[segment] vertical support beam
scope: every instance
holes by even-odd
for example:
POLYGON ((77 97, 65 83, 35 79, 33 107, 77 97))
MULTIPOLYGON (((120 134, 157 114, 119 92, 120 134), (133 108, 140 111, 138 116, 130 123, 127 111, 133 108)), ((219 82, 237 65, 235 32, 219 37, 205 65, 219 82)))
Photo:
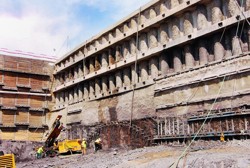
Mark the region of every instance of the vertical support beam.
POLYGON ((108 56, 107 52, 103 52, 102 55, 102 66, 103 68, 107 68, 108 66, 108 56))
POLYGON ((124 73, 124 86, 130 86, 131 84, 131 72, 130 67, 125 69, 123 75, 124 73))
POLYGON ((153 79, 158 77, 159 71, 158 66, 159 68, 159 62, 157 61, 159 61, 158 57, 154 57, 150 59, 150 65, 149 65, 151 68, 150 67, 151 71, 151 78, 153 78, 153 79))
POLYGON ((182 67, 181 54, 179 50, 180 49, 175 48, 173 52, 174 59, 173 57, 174 61, 173 59, 174 65, 174 71, 176 72, 180 72, 182 69, 182 67))
POLYGON ((163 125, 162 120, 160 123, 161 135, 162 137, 163 133, 163 125))
POLYGON ((161 75, 165 76, 168 72, 169 70, 169 65, 167 61, 167 56, 165 52, 163 52, 160 57, 160 65, 161 75))
POLYGON ((220 36, 216 35, 212 37, 214 37, 214 53, 215 61, 219 60, 223 60, 222 59, 224 56, 225 51, 223 45, 222 45, 220 40, 220 36))
POLYGON ((191 51, 191 46, 190 45, 186 45, 184 48, 185 59, 186 67, 187 69, 191 68, 195 66, 195 60, 193 55, 191 51))
POLYGON ((116 79, 116 86, 117 88, 121 88, 123 84, 122 85, 122 80, 121 71, 117 71, 115 75, 116 79))
POLYGON ((136 70, 134 65, 131 66, 132 76, 132 84, 134 84, 138 83, 138 77, 137 70, 136 70))
POLYGON ((167 121, 165 117, 164 121, 164 125, 165 123, 164 128, 165 132, 164 130, 165 135, 167 135, 167 121))
POLYGON ((115 81, 115 79, 114 75, 110 75, 109 78, 109 82, 110 90, 111 92, 115 90, 116 86, 115 81))
POLYGON ((234 126, 233 117, 231 120, 232 127, 232 131, 234 131, 235 130, 234 126))
POLYGON ((171 135, 171 118, 169 118, 168 121, 168 125, 169 135, 171 135))
POLYGON ((141 67, 140 65, 141 69, 141 81, 144 81, 148 80, 148 62, 146 61, 144 61, 140 63, 141 67))
POLYGON ((158 38, 157 40, 158 36, 157 30, 158 29, 154 28, 150 30, 149 35, 149 48, 154 48, 158 46, 158 38))
POLYGON ((105 96, 106 95, 108 94, 108 88, 107 83, 108 85, 108 80, 107 76, 103 76, 102 79, 102 94, 103 92, 105 96))
POLYGON ((228 119, 226 117, 225 123, 226 121, 226 131, 229 131, 228 119))

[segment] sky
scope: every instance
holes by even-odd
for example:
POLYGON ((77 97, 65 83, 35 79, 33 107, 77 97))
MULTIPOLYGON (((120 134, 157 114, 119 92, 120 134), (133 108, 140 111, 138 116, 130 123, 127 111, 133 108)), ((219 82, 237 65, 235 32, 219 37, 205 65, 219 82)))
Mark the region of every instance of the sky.
POLYGON ((151 0, 0 0, 0 49, 17 51, 15 50, 51 56, 59 58, 83 42, 105 29, 114 24, 151 0))

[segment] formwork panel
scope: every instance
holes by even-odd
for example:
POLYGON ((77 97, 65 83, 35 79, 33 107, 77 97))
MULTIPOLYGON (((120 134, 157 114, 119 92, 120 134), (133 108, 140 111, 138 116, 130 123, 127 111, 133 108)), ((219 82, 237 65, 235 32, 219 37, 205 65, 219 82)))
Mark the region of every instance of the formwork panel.
POLYGON ((8 87, 16 87, 16 75, 12 73, 8 72, 4 72, 4 84, 8 87))
POLYGON ((30 97, 30 107, 33 108, 42 108, 43 107, 43 103, 44 99, 45 98, 37 96, 34 96, 30 97))
POLYGON ((29 96, 27 95, 17 95, 16 104, 16 105, 23 106, 29 106, 29 96))
POLYGON ((4 72, 0 71, 0 83, 3 83, 3 73, 4 72))
POLYGON ((11 111, 5 110, 3 111, 2 112, 2 119, 3 125, 14 125, 15 113, 11 111))
POLYGON ((29 75, 25 74, 19 74, 18 76, 17 83, 18 85, 29 86, 30 86, 30 80, 29 75))
POLYGON ((30 61, 20 60, 19 59, 18 66, 18 70, 28 72, 30 72, 30 61))
POLYGON ((17 70, 17 64, 16 57, 4 57, 4 68, 10 70, 17 70))
POLYGON ((0 68, 3 69, 4 67, 4 56, 2 55, 0 55, 0 68))
POLYGON ((43 70, 42 72, 43 68, 43 61, 37 60, 32 60, 31 63, 31 72, 38 73, 43 73, 43 70))
POLYGON ((26 111, 17 111, 16 116, 16 123, 28 123, 28 121, 29 113, 26 111))
POLYGON ((41 126, 43 122, 42 123, 44 116, 43 118, 43 113, 39 112, 30 112, 29 115, 29 124, 32 126, 41 126))
POLYGON ((1 139, 6 140, 13 140, 15 137, 15 132, 3 131, 1 133, 1 139))
POLYGON ((16 95, 10 94, 6 95, 8 94, 3 94, 3 97, 2 102, 3 106, 12 107, 16 106, 15 105, 15 103, 16 95))
POLYGON ((28 139, 27 137, 28 133, 28 130, 26 129, 21 129, 19 128, 17 132, 15 134, 15 140, 22 141, 24 141, 28 139))
POLYGON ((39 129, 35 129, 33 130, 29 130, 28 135, 28 140, 31 141, 41 141, 43 136, 43 130, 39 129))
POLYGON ((35 77, 31 78, 31 89, 34 90, 42 90, 42 84, 43 86, 42 82, 43 83, 42 77, 35 77))

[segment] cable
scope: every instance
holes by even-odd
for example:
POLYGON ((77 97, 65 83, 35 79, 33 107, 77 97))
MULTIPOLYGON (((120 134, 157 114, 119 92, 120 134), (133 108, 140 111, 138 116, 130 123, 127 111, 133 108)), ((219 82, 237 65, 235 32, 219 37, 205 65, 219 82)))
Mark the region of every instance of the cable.
MULTIPOLYGON (((137 20, 137 25, 136 40, 136 57, 134 66, 135 68, 135 70, 136 76, 138 72, 137 71, 138 54, 139 48, 139 26, 141 15, 141 8, 140 6, 138 15, 137 20)), ((135 89, 136 77, 134 77, 133 85, 132 96, 131 112, 130 119, 130 126, 132 126, 133 113, 134 107, 134 99, 135 89)))
MULTIPOLYGON (((241 9, 242 6, 240 6, 237 1, 238 0, 234 0, 234 1, 236 5, 237 6, 244 17, 248 24, 249 26, 250 24, 250 23, 244 13, 241 9)), ((241 0, 241 5, 243 4, 243 0, 241 0)))

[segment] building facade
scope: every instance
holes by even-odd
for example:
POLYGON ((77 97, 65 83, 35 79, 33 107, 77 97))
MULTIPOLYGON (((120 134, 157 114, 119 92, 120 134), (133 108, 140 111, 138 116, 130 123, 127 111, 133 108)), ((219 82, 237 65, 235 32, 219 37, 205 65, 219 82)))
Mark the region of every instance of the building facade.
POLYGON ((51 91, 52 74, 54 66, 53 62, 29 58, 25 58, 22 56, 19 57, 7 55, 0 55, 0 124, 0 140, 33 141, 41 141, 43 134, 48 127, 46 123, 46 113, 50 110, 48 110, 51 105, 51 101, 52 99, 50 91, 51 91))
POLYGON ((221 132, 230 133, 230 137, 236 135, 241 131, 246 132, 250 130, 249 121, 249 103, 250 97, 249 93, 250 85, 249 71, 250 31, 249 27, 250 7, 250 0, 241 1, 232 0, 153 0, 116 24, 77 47, 56 62, 54 73, 55 83, 53 90, 55 97, 55 105, 48 117, 53 119, 59 114, 63 115, 62 121, 67 127, 67 135, 69 139, 86 137, 102 136, 107 147, 126 144, 133 145, 136 141, 135 135, 130 132, 136 132, 142 138, 136 139, 141 143, 146 143, 144 139, 165 140, 181 139, 192 136, 197 133, 206 137, 220 135, 221 132))

